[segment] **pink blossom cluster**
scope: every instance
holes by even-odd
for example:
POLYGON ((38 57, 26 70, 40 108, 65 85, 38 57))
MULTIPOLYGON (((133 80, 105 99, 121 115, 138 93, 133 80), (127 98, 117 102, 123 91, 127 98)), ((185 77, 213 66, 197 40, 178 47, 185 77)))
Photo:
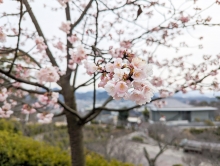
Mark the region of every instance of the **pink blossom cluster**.
POLYGON ((87 57, 86 53, 82 46, 78 46, 75 52, 74 49, 69 49, 69 53, 71 57, 69 61, 68 67, 72 69, 76 68, 75 67, 75 64, 81 64, 83 60, 85 60, 87 57))
MULTIPOLYGON (((132 46, 131 42, 129 41, 124 41, 120 43, 120 48, 112 49, 110 49, 109 53, 111 54, 113 58, 123 58, 124 52, 124 50, 130 49, 132 46)), ((135 55, 133 54, 130 55, 130 58, 132 58, 131 55, 135 55)))
POLYGON ((151 82, 155 87, 159 87, 163 85, 163 81, 160 77, 156 77, 154 76, 151 81, 151 82))
POLYGON ((60 41, 58 42, 55 44, 54 43, 54 47, 60 50, 61 51, 65 51, 66 47, 63 43, 63 42, 60 41))
POLYGON ((15 68, 16 72, 16 77, 22 78, 26 78, 30 76, 30 70, 26 68, 22 67, 22 65, 18 64, 18 66, 17 64, 15 68))
POLYGON ((167 106, 167 102, 164 100, 157 100, 159 101, 154 101, 153 103, 157 108, 161 108, 165 106, 166 104, 167 106))
POLYGON ((44 40, 43 37, 37 37, 35 40, 35 42, 37 46, 37 48, 39 51, 40 52, 45 51, 43 50, 47 49, 47 47, 45 43, 44 44, 44 40))
POLYGON ((181 15, 180 20, 182 23, 186 23, 189 22, 189 17, 186 17, 182 16, 181 15))
POLYGON ((84 66, 86 70, 87 74, 91 76, 93 74, 98 70, 98 66, 94 63, 89 61, 84 61, 84 66))
POLYGON ((7 89, 6 88, 2 88, 1 90, 0 88, 0 102, 2 102, 6 100, 8 96, 7 89))
POLYGON ((79 39, 76 35, 76 34, 71 35, 73 36, 67 37, 68 41, 72 44, 79 40, 79 39))
POLYGON ((144 60, 138 57, 134 57, 134 54, 131 54, 124 50, 123 54, 123 58, 117 58, 112 62, 106 63, 104 66, 97 64, 97 71, 101 73, 102 73, 101 81, 98 86, 104 88, 108 93, 110 95, 115 99, 119 99, 123 98, 123 99, 135 101, 137 105, 138 104, 141 105, 151 101, 151 99, 156 91, 155 87, 149 82, 149 76, 151 76, 153 72, 152 71, 152 66, 149 64, 144 60))
POLYGON ((6 42, 6 35, 3 31, 1 27, 0 30, 0 42, 2 43, 6 42))
POLYGON ((67 22, 62 22, 61 27, 59 29, 68 34, 70 33, 71 26, 71 22, 69 21, 65 21, 67 22))
POLYGON ((48 82, 57 82, 60 78, 59 74, 58 73, 58 69, 55 67, 51 66, 49 67, 41 68, 37 73, 37 79, 41 82, 39 83, 48 82))
POLYGON ((3 3, 3 0, 0 0, 0 3, 3 3))
POLYGON ((43 113, 39 113, 37 114, 38 122, 41 123, 50 123, 51 122, 54 115, 55 114, 45 112, 43 113))
POLYGON ((6 102, 4 102, 4 104, 0 109, 0 118, 9 118, 12 113, 13 115, 13 111, 11 109, 11 104, 10 104, 6 102))
POLYGON ((51 106, 53 106, 57 108, 58 106, 57 102, 58 100, 59 94, 55 92, 48 92, 43 95, 39 95, 38 98, 39 102, 35 103, 34 106, 37 107, 42 107, 42 105, 51 106))
POLYGON ((23 109, 21 109, 23 114, 31 114, 36 112, 36 110, 34 108, 27 104, 24 104, 22 108, 23 109))
POLYGON ((66 8, 66 3, 67 3, 71 0, 57 0, 61 5, 61 6, 66 8))
POLYGON ((158 92, 160 93, 160 97, 165 98, 173 95, 173 92, 171 92, 165 89, 162 89, 158 92))

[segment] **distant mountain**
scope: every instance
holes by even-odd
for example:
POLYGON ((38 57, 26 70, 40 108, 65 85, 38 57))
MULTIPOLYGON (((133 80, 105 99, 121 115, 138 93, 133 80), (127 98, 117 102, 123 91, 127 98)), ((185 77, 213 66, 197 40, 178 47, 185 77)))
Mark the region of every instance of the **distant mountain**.
POLYGON ((184 94, 181 92, 177 93, 174 95, 172 96, 175 98, 180 101, 185 102, 183 103, 188 103, 192 101, 196 101, 200 102, 205 101, 209 103, 213 101, 217 101, 219 99, 216 99, 216 96, 220 96, 220 93, 218 92, 212 93, 214 92, 207 92, 203 94, 198 91, 192 91, 190 92, 189 92, 185 94, 184 94))
MULTIPOLYGON (((208 102, 217 101, 216 96, 220 96, 220 92, 214 92, 216 93, 211 92, 207 92, 203 94, 202 94, 198 91, 190 91, 190 92, 183 94, 185 93, 179 92, 177 93, 172 96, 174 98, 185 103, 192 101, 204 101, 208 102)), ((89 101, 93 99, 93 91, 90 91, 82 93, 78 92, 76 93, 76 97, 78 100, 82 100, 89 101)), ((105 91, 98 91, 97 90, 96 95, 97 100, 103 100, 108 98, 109 96, 107 92, 105 91)), ((155 94, 154 98, 158 97, 160 95, 156 94, 155 94)))
MULTIPOLYGON (((76 94, 76 99, 81 100, 92 100, 93 98, 93 91, 89 91, 87 92, 82 93, 78 92, 76 94)), ((96 99, 99 100, 103 100, 108 98, 109 96, 107 92, 105 91, 96 91, 96 99)))

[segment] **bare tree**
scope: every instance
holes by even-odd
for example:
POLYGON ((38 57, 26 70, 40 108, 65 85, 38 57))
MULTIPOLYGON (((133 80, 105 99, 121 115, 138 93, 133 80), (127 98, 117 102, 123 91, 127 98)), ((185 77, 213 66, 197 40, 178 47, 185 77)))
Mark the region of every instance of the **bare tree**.
POLYGON ((176 141, 177 143, 178 141, 181 137, 181 132, 178 131, 171 127, 169 127, 162 123, 157 123, 159 124, 153 124, 149 126, 149 136, 150 136, 156 141, 158 146, 159 146, 159 150, 157 154, 153 157, 152 158, 145 147, 144 149, 144 153, 145 157, 147 160, 149 164, 149 166, 156 166, 157 158, 158 160, 159 156, 163 154, 166 150, 170 148, 170 146, 174 146, 176 141))

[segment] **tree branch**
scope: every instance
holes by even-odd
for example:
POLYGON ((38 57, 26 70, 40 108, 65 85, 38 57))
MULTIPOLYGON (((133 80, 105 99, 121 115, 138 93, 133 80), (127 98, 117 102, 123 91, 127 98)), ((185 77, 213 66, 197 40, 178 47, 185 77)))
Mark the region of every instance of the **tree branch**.
POLYGON ((27 10, 35 27, 37 31, 39 36, 41 36, 44 40, 44 42, 47 46, 46 52, 53 66, 57 66, 58 68, 58 65, 53 56, 51 50, 50 52, 49 45, 48 46, 47 41, 44 35, 34 14, 32 11, 32 10, 28 2, 28 0, 23 0, 23 4, 24 3, 27 10))
POLYGON ((10 74, 13 68, 13 67, 18 55, 19 45, 20 41, 21 29, 21 24, 22 18, 25 13, 25 11, 23 14, 23 0, 20 0, 20 16, 18 26, 19 29, 17 41, 17 45, 15 51, 15 53, 12 63, 8 72, 10 74))
POLYGON ((86 7, 85 8, 83 12, 78 19, 71 27, 71 31, 80 23, 86 13, 90 7, 93 1, 94 0, 90 0, 86 7))

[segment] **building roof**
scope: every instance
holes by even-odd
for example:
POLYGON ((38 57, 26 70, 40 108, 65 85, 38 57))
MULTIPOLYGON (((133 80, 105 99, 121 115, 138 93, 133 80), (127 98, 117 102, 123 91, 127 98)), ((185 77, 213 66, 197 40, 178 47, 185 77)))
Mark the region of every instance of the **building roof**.
POLYGON ((149 109, 153 111, 213 111, 218 109, 214 107, 203 106, 199 106, 199 107, 187 104, 184 103, 177 100, 178 99, 170 98, 165 98, 167 99, 162 99, 164 100, 166 104, 162 107, 161 108, 157 107, 157 105, 152 103, 148 105, 149 109))

